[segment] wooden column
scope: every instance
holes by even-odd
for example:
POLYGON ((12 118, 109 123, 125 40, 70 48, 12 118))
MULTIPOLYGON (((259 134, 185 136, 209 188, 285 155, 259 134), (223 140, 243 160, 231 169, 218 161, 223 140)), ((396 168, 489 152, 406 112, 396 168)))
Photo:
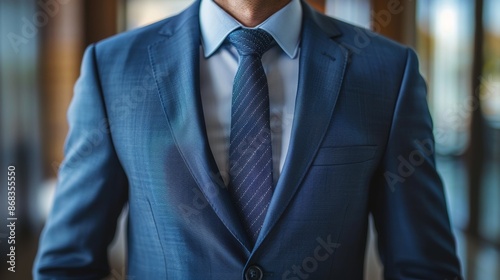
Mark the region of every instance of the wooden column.
POLYGON ((325 13, 326 9, 326 0, 307 0, 307 2, 317 10, 323 13, 325 13))
POLYGON ((63 159, 63 147, 68 130, 66 114, 68 107, 73 95, 73 87, 80 73, 80 68, 83 52, 88 45, 117 33, 118 29, 118 4, 120 0, 74 0, 70 1, 54 1, 58 6, 44 7, 40 6, 39 10, 47 13, 49 18, 47 25, 41 28, 40 53, 40 83, 42 107, 42 120, 43 164, 45 177, 53 177, 57 175, 57 170, 63 159))
POLYGON ((79 74, 80 61, 83 50, 83 34, 82 19, 83 0, 67 1, 64 5, 54 0, 58 5, 50 8, 51 17, 47 25, 41 29, 40 52, 40 69, 39 74, 41 94, 42 114, 42 122, 43 164, 45 177, 54 177, 57 173, 57 169, 63 159, 63 146, 68 129, 66 117, 66 112, 72 96, 74 84, 79 74))
POLYGON ((371 16, 372 18, 372 29, 377 32, 401 43, 414 47, 416 46, 416 1, 410 0, 401 0, 397 1, 393 0, 371 0, 372 10, 371 16))
POLYGON ((85 34, 84 41, 85 45, 88 45, 118 33, 118 28, 119 8, 120 0, 85 0, 84 3, 85 12, 84 17, 84 24, 85 34))
POLYGON ((483 0, 476 0, 475 5, 474 50, 472 72, 472 83, 471 94, 475 109, 472 113, 470 133, 471 136, 469 148, 466 155, 469 175, 469 222, 468 231, 475 236, 479 236, 479 219, 481 215, 480 210, 480 200, 482 183, 484 155, 484 138, 483 136, 485 123, 481 108, 480 93, 481 80, 483 65, 483 50, 484 40, 483 17, 483 0))

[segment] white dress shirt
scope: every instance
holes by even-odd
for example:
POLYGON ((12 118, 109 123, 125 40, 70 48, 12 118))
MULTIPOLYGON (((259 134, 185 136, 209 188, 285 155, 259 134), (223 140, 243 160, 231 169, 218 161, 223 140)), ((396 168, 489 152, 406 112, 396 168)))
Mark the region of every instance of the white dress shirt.
MULTIPOLYGON (((222 177, 227 186, 229 179, 229 147, 231 123, 232 90, 234 78, 238 67, 239 55, 234 47, 224 41, 232 31, 244 26, 211 0, 202 0, 200 10, 200 24, 202 39, 202 45, 200 49, 200 81, 201 97, 209 144, 222 177)), ((273 36, 277 44, 262 56, 262 63, 268 80, 270 99, 271 132, 272 146, 274 183, 277 182, 285 161, 289 145, 294 114, 298 84, 299 66, 299 53, 300 35, 302 24, 302 7, 299 0, 292 0, 289 4, 274 14, 255 28, 263 29, 273 36)))

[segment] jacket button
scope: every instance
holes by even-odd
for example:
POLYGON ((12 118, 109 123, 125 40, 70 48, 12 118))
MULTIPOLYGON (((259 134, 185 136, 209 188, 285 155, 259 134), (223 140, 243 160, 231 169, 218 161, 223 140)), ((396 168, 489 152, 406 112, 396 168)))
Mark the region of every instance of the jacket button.
POLYGON ((263 277, 263 271, 259 266, 253 265, 246 270, 245 275, 245 280, 261 280, 263 277))

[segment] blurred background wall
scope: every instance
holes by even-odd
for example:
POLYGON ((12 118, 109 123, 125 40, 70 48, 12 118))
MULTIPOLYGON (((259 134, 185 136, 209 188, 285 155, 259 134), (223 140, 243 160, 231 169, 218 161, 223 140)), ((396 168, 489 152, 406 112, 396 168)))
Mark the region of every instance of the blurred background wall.
MULTIPOLYGON (((373 30, 416 49, 420 59, 422 72, 428 83, 429 92, 428 99, 434 120, 438 167, 445 184, 452 224, 457 235, 458 251, 466 279, 488 280, 500 278, 500 0, 308 0, 315 8, 327 14, 373 30)), ((7 273, 5 253, 7 248, 7 228, 0 226, 0 279, 30 279, 32 264, 37 247, 38 236, 51 205, 51 200, 57 179, 57 169, 63 158, 63 144, 67 132, 66 111, 72 96, 72 88, 78 76, 83 51, 87 45, 117 33, 142 26, 179 12, 195 0, 0 0, 0 183, 0 221, 7 219, 7 166, 15 166, 17 185, 17 271, 14 277, 7 273)), ((124 263, 126 253, 123 230, 119 230, 110 254, 113 269, 110 279, 126 279, 124 263)), ((372 232, 366 265, 366 280, 381 279, 381 271, 374 244, 377 235, 372 232)), ((361 37, 358 47, 367 47, 370 39, 361 37)))

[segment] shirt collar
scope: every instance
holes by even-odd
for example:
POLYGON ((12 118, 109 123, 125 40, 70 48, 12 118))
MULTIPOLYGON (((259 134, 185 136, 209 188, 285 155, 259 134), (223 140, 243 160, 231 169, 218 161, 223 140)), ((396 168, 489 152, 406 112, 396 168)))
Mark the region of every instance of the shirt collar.
MULTIPOLYGON (((293 59, 297 56, 299 47, 301 27, 302 25, 302 6, 299 0, 290 0, 292 1, 255 28, 263 29, 273 36, 274 39, 281 48, 289 57, 293 59)), ((225 11, 212 0, 202 0, 200 7, 200 25, 204 50, 204 56, 207 58, 217 51, 223 43, 228 35, 234 30, 244 26, 225 11)))

